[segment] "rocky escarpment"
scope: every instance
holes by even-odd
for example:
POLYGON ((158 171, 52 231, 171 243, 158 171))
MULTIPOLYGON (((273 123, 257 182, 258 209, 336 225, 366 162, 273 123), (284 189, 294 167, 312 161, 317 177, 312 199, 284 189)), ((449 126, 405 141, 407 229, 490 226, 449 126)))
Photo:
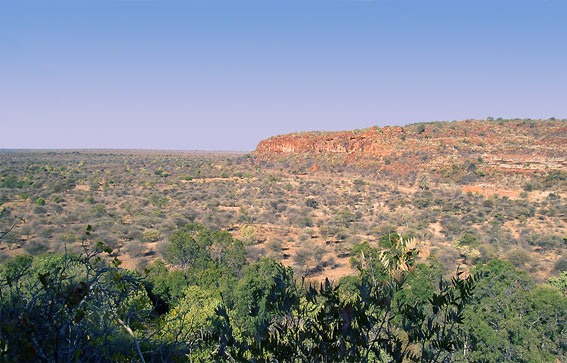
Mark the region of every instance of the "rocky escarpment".
POLYGON ((359 131, 329 132, 316 132, 292 134, 276 136, 260 142, 255 150, 260 154, 303 153, 340 153, 347 154, 358 153, 366 155, 379 155, 381 156, 390 154, 392 147, 405 133, 403 127, 386 127, 382 129, 375 127, 359 131))
POLYGON ((355 165, 399 172, 414 170, 436 170, 441 171, 453 168, 467 168, 478 175, 488 172, 495 171, 518 173, 532 173, 539 170, 567 170, 567 121, 552 120, 471 120, 448 122, 419 123, 401 127, 373 127, 361 130, 334 132, 305 132, 274 136, 259 143, 254 154, 260 160, 268 161, 287 160, 307 160, 336 165, 355 165))

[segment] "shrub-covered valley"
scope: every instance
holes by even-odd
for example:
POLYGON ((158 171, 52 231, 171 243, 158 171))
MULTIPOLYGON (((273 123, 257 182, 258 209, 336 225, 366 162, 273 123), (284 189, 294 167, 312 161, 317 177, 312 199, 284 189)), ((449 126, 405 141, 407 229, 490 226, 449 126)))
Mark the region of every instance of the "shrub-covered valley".
POLYGON ((8 150, 0 152, 0 274, 1 312, 0 353, 6 361, 130 361, 464 361, 565 361, 567 355, 567 120, 495 120, 412 124, 402 127, 327 133, 318 132, 283 135, 262 141, 252 153, 97 150, 27 151, 8 150))

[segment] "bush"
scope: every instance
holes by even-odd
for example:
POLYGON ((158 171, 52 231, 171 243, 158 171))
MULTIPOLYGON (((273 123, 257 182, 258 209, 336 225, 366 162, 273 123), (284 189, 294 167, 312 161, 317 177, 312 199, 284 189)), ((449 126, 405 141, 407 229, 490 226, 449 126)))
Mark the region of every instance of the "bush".
POLYGON ((307 248, 308 247, 304 247, 302 248, 297 250, 293 257, 294 262, 296 266, 305 268, 309 260, 311 259, 312 253, 311 249, 307 248))
POLYGON ((299 226, 303 228, 308 227, 313 227, 313 223, 311 219, 307 216, 306 216, 300 219, 300 221, 299 226))
POLYGON ((248 258, 255 262, 259 261, 262 258, 266 255, 265 249, 257 246, 255 246, 250 245, 245 247, 247 255, 248 258))
POLYGON ((95 205, 89 209, 89 214, 95 217, 101 217, 106 214, 106 210, 104 206, 100 204, 97 204, 95 205))
POLYGON ((276 259, 281 259, 283 256, 283 245, 281 240, 279 239, 272 239, 266 243, 266 248, 268 251, 268 256, 273 258, 276 259))
POLYGON ((486 244, 481 244, 478 248, 478 250, 480 254, 480 260, 482 263, 486 263, 491 260, 497 258, 497 252, 492 245, 486 244))
POLYGON ((506 259, 513 265, 517 268, 526 270, 531 268, 534 261, 533 257, 526 251, 522 249, 517 249, 511 251, 506 254, 506 259))
POLYGON ((563 257, 562 257, 555 263, 554 268, 555 270, 560 272, 563 271, 567 271, 567 258, 563 257))
POLYGON ((342 210, 337 212, 335 216, 335 221, 340 225, 346 228, 348 228, 356 219, 355 215, 349 210, 348 209, 344 209, 342 210))
POLYGON ((41 206, 40 207, 39 205, 34 208, 34 213, 39 214, 45 214, 47 211, 45 207, 41 206))
POLYGON ((431 255, 435 257, 440 262, 450 271, 456 269, 458 260, 460 259, 460 253, 456 248, 452 247, 448 248, 443 245, 439 246, 436 246, 436 248, 431 250, 431 255))
POLYGON ((146 248, 142 242, 138 241, 132 241, 128 243, 121 249, 125 252, 132 257, 135 258, 141 257, 145 252, 146 248))
POLYGON ((477 245, 478 243, 478 239, 476 235, 472 233, 465 233, 459 240, 461 245, 473 246, 473 247, 477 245))
POLYGON ((248 245, 253 245, 257 243, 256 236, 256 232, 254 227, 249 225, 242 227, 241 232, 242 239, 245 244, 248 245))
POLYGON ((47 239, 40 238, 42 239, 35 239, 25 244, 23 248, 27 252, 31 255, 35 256, 43 254, 48 251, 49 245, 49 243, 47 239))
POLYGON ((318 207, 318 201, 312 198, 307 198, 305 201, 305 205, 310 208, 315 209, 319 208, 318 207))
POLYGON ((396 233, 397 229, 397 227, 390 223, 382 223, 372 229, 374 234, 378 236, 378 237, 382 237, 384 235, 388 235, 396 233))
POLYGON ((143 240, 149 242, 156 242, 160 237, 160 230, 150 229, 145 231, 144 231, 142 235, 143 240))
POLYGON ((61 203, 65 201, 62 197, 56 195, 56 196, 53 197, 53 202, 57 203, 61 203))
POLYGON ((563 240, 560 236, 554 235, 543 234, 539 235, 532 235, 528 237, 528 244, 540 247, 544 249, 549 249, 556 248, 562 245, 563 240))

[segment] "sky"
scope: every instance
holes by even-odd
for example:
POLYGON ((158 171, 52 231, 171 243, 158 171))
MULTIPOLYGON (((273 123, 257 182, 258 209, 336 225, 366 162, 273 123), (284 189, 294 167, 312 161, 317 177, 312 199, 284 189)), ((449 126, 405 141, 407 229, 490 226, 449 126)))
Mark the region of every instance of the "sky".
POLYGON ((260 140, 277 134, 313 130, 342 130, 430 121, 493 117, 514 118, 567 118, 567 0, 178 0, 0 0, 0 148, 99 148, 195 150, 253 150, 260 140))

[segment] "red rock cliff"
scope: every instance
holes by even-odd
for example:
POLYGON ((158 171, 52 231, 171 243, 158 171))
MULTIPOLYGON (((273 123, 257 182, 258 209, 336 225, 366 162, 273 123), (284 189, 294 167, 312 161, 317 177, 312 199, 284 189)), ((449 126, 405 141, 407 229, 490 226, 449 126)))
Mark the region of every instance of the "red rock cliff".
POLYGON ((374 127, 361 131, 327 132, 316 132, 292 134, 276 136, 260 142, 256 148, 256 152, 262 154, 303 153, 315 153, 319 154, 332 153, 340 153, 344 154, 355 153, 360 153, 368 155, 382 155, 389 154, 392 147, 404 132, 402 127, 388 127, 381 129, 374 127))
POLYGON ((323 157, 327 155, 331 158, 343 155, 345 163, 356 162, 363 164, 369 161, 377 162, 387 168, 398 169, 403 165, 405 169, 412 168, 442 169, 450 164, 461 163, 467 160, 481 158, 487 160, 483 167, 514 171, 531 171, 539 169, 567 169, 567 122, 552 120, 515 120, 501 121, 468 120, 464 121, 426 123, 409 125, 404 127, 373 127, 362 130, 334 132, 304 132, 275 136, 260 142, 254 154, 261 160, 275 160, 279 158, 296 155, 323 157))

